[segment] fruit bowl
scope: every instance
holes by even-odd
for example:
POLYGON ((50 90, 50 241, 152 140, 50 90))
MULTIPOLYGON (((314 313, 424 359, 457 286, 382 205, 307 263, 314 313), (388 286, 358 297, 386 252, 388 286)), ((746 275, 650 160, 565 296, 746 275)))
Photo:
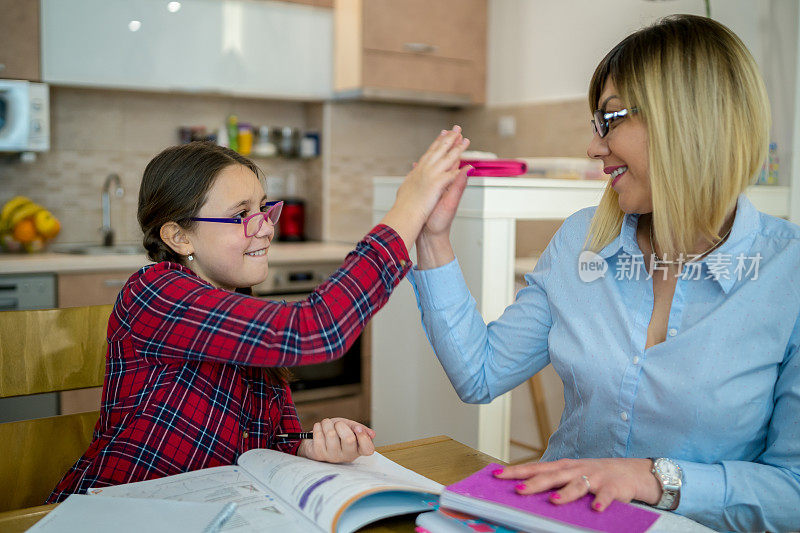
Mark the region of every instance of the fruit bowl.
POLYGON ((60 223, 50 212, 40 205, 23 196, 17 196, 8 201, 0 212, 0 245, 6 252, 38 252, 43 250, 47 242, 56 236, 60 230, 60 223))

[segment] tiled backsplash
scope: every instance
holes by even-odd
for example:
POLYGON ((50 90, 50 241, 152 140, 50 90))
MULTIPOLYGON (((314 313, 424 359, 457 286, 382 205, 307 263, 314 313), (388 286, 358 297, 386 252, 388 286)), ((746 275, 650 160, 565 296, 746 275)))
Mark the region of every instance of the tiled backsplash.
MULTIPOLYGON (((586 150, 591 139, 588 106, 584 99, 568 101, 468 109, 458 114, 456 118, 472 141, 471 149, 493 152, 502 157, 587 157, 586 150), (501 137, 498 132, 498 121, 505 116, 513 117, 516 124, 516 134, 511 137, 501 137)), ((544 249, 555 232, 560 226, 561 220, 518 221, 516 228, 516 256, 525 257, 539 255, 544 249)))
POLYGON ((328 178, 325 189, 329 214, 327 238, 340 241, 358 241, 372 226, 372 178, 376 176, 403 176, 410 170, 412 162, 416 161, 440 131, 454 125, 455 113, 447 109, 425 106, 356 102, 332 104, 330 110, 330 162, 328 178))
MULTIPOLYGON (((479 107, 457 110, 428 106, 363 102, 340 102, 313 104, 215 96, 84 89, 59 87, 51 89, 51 151, 39 155, 34 164, 0 160, 0 205, 15 195, 26 195, 51 210, 63 223, 57 243, 92 243, 100 241, 101 210, 100 203, 101 187, 108 173, 119 173, 126 192, 122 199, 112 198, 112 222, 118 243, 130 244, 141 242, 136 215, 139 183, 145 166, 161 149, 177 143, 177 127, 202 125, 212 130, 222 125, 229 113, 255 125, 293 126, 322 132, 323 157, 308 161, 277 159, 255 159, 267 176, 268 195, 283 193, 284 179, 293 173, 297 179, 297 194, 307 201, 307 232, 308 238, 350 242, 358 241, 372 226, 372 177, 382 175, 403 176, 440 130, 460 123, 472 141, 471 149, 494 152, 503 157, 530 156, 583 156, 590 138, 585 101, 576 101, 494 108, 479 107), (516 118, 517 134, 504 139, 497 134, 497 121, 505 114, 516 118)), ((553 222, 519 222, 517 244, 520 255, 529 255, 542 250, 559 223, 553 222)))
MULTIPOLYGON (((51 88, 51 151, 39 155, 34 163, 23 163, 6 159, 0 161, 0 205, 15 195, 25 195, 48 208, 62 222, 62 230, 55 243, 99 243, 101 219, 100 194, 105 177, 111 173, 119 173, 125 190, 124 198, 111 198, 112 222, 118 243, 141 243, 136 214, 139 184, 144 167, 159 151, 178 142, 177 131, 179 126, 206 126, 209 130, 221 126, 228 114, 236 114, 243 121, 258 125, 305 127, 310 112, 305 104, 223 97, 67 88, 51 88)), ((255 159, 268 178, 268 187, 278 179, 293 173, 297 176, 299 193, 319 190, 320 174, 312 175, 314 162, 274 159, 255 159)))
POLYGON ((592 137, 589 122, 590 114, 587 102, 582 99, 577 100, 508 106, 486 107, 467 109, 459 113, 456 118, 472 140, 472 148, 496 153, 501 157, 587 157, 586 150, 592 137), (501 137, 498 132, 498 120, 504 116, 514 117, 516 125, 516 135, 509 137, 501 137))

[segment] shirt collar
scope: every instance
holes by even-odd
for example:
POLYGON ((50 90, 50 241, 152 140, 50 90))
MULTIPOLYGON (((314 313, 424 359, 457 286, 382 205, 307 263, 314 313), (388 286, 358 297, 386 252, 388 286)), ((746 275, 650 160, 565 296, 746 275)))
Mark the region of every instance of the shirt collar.
POLYGON ((641 255, 642 253, 636 240, 636 229, 638 224, 639 214, 625 214, 621 226, 620 234, 610 243, 601 250, 598 254, 605 259, 608 259, 622 250, 631 255, 641 255))
MULTIPOLYGON (((718 255, 730 257, 734 267, 737 255, 747 252, 751 247, 759 227, 759 213, 750 201, 744 194, 740 194, 737 200, 737 207, 733 225, 729 236, 725 243, 711 254, 702 259, 697 263, 706 263, 711 256, 718 255)), ((619 235, 599 252, 600 257, 608 259, 622 250, 630 255, 641 255, 643 251, 639 248, 636 238, 636 230, 640 214, 625 214, 623 220, 619 235)), ((728 293, 736 281, 733 276, 721 277, 715 278, 725 293, 728 293)))
MULTIPOLYGON (((760 225, 760 214, 744 194, 740 194, 738 198, 735 216, 729 237, 721 246, 712 253, 700 260, 699 263, 706 263, 715 256, 722 257, 730 260, 730 269, 735 268, 738 256, 747 252, 751 249, 760 225)), ((729 276, 723 276, 715 278, 725 293, 728 293, 736 282, 735 277, 731 271, 729 276)))

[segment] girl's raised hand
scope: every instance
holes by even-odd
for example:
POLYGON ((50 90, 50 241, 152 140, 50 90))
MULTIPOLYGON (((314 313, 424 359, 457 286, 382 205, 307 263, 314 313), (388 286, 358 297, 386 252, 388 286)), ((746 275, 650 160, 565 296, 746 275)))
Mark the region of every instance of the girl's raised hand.
POLYGON ((461 175, 466 175, 468 168, 459 169, 458 165, 462 153, 469 146, 469 140, 463 137, 459 126, 454 126, 453 130, 445 130, 436 138, 407 175, 398 190, 394 205, 382 220, 383 223, 394 228, 410 249, 423 226, 441 198, 443 191, 461 175))
POLYGON ((376 436, 374 430, 352 420, 341 418, 331 418, 314 424, 313 431, 313 439, 302 440, 298 451, 298 456, 306 457, 314 460, 335 463, 351 462, 361 455, 371 455, 375 449, 372 439, 376 436))

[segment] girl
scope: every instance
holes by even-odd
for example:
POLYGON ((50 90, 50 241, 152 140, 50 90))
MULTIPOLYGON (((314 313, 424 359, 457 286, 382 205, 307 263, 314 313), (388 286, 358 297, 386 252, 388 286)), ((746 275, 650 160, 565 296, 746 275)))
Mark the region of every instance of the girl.
POLYGON ((138 216, 149 257, 155 262, 133 275, 122 289, 109 320, 107 361, 101 413, 89 448, 58 484, 47 502, 59 502, 72 493, 84 493, 87 488, 146 480, 236 462, 239 455, 252 448, 271 448, 321 461, 346 462, 373 452, 373 430, 346 419, 323 420, 313 426, 313 439, 299 441, 276 438, 276 434, 301 431, 283 367, 330 361, 342 356, 410 268, 408 249, 449 183, 467 171, 457 169, 460 155, 468 144, 457 126, 440 134, 407 176, 389 213, 357 246, 337 272, 302 303, 282 303, 253 298, 234 291, 261 283, 267 276, 269 249, 282 204, 267 201, 254 163, 228 149, 202 142, 167 148, 146 166, 140 190, 138 216))
POLYGON ((426 329, 434 349, 462 400, 480 404, 512 389, 551 362, 564 384, 565 410, 540 462, 506 468, 498 477, 519 480, 520 495, 548 491, 553 504, 570 502, 592 493, 592 507, 601 512, 614 500, 637 500, 676 512, 719 530, 792 531, 800 526, 800 300, 796 279, 800 258, 800 227, 758 212, 743 193, 767 155, 770 109, 758 67, 745 46, 729 29, 710 19, 679 14, 628 36, 605 57, 596 70, 588 90, 594 135, 587 151, 590 157, 602 160, 610 181, 599 206, 578 212, 566 220, 548 246, 514 302, 499 319, 486 325, 478 314, 461 275, 448 236, 457 201, 436 208, 417 242, 420 271, 413 274, 426 329), (588 283, 581 280, 578 263, 589 254, 609 266, 606 276, 588 283))

